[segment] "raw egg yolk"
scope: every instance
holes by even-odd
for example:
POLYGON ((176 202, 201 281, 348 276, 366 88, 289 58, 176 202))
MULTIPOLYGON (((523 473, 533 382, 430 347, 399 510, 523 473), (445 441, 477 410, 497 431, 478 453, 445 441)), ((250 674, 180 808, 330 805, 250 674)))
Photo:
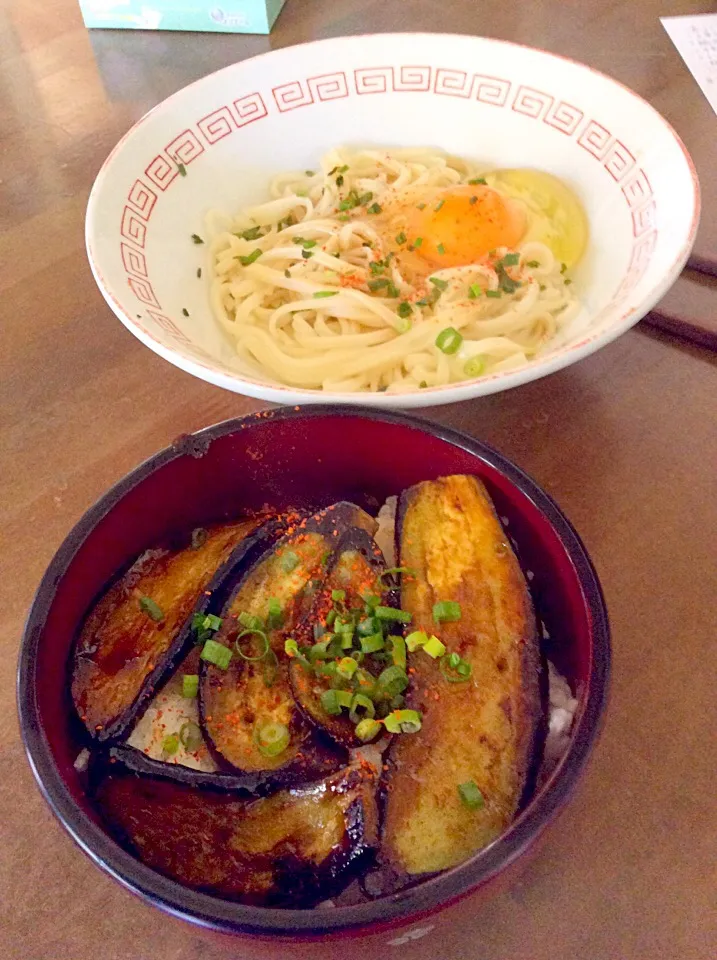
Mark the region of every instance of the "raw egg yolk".
POLYGON ((437 267, 455 267, 474 263, 498 247, 515 247, 526 232, 526 217, 521 205, 484 185, 461 185, 436 192, 429 202, 420 210, 418 204, 412 205, 406 212, 408 242, 413 245, 418 237, 422 239, 415 251, 422 259, 437 267))

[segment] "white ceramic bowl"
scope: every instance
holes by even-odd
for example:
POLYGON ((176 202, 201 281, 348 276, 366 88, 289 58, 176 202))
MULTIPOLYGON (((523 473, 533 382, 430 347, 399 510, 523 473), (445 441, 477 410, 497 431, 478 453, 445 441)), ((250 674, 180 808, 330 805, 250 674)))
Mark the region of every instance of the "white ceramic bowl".
POLYGON ((694 241, 699 215, 699 186, 691 160, 675 132, 649 104, 617 82, 585 66, 548 53, 496 40, 453 35, 387 34, 332 39, 279 50, 230 66, 188 86, 153 109, 125 135, 100 170, 87 206, 86 237, 90 265, 105 299, 121 321, 148 347, 183 370, 226 389, 267 400, 286 403, 359 401, 369 405, 413 407, 453 402, 506 389, 543 376, 586 357, 630 328, 661 298, 680 273, 694 241), (344 145, 434 146, 499 167, 535 166, 570 182, 585 204, 591 228, 590 250, 574 276, 585 310, 561 341, 521 369, 408 394, 338 394, 284 387, 243 366, 211 315, 203 248, 190 242, 192 233, 202 234, 205 214, 212 207, 231 212, 265 197, 269 176, 283 170, 311 168, 330 147, 344 145))

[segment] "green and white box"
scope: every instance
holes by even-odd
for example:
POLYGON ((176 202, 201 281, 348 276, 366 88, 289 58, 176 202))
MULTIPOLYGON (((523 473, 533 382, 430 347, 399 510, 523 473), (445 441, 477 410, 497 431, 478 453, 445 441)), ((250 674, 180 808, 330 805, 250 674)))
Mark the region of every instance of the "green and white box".
POLYGON ((259 34, 269 34, 286 0, 180 0, 79 0, 85 25, 90 28, 170 30, 259 34))

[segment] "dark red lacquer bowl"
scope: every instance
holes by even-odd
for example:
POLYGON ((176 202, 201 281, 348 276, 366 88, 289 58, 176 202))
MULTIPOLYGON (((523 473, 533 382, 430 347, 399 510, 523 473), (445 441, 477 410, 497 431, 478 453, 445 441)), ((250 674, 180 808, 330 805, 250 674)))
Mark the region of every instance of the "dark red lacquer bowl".
POLYGON ((166 911, 216 933, 239 936, 241 957, 280 955, 288 942, 293 956, 361 958, 403 946, 412 958, 441 955, 441 928, 463 923, 475 914, 475 894, 494 890, 515 871, 515 861, 530 847, 569 798, 584 769, 598 732, 606 702, 610 660, 609 628, 599 582, 581 541, 553 501, 528 477, 494 450, 460 433, 407 416, 352 407, 283 408, 223 423, 183 438, 131 472, 90 509, 61 546, 45 574, 29 614, 20 654, 18 692, 20 721, 29 761, 45 798, 67 831, 94 861, 133 892, 166 911), (473 473, 484 481, 519 548, 522 564, 535 574, 531 584, 536 608, 551 637, 549 655, 577 692, 579 706, 570 748, 550 778, 500 840, 464 864, 400 894, 357 906, 310 911, 265 909, 239 905, 187 889, 144 866, 112 840, 85 796, 73 764, 79 748, 73 738, 67 662, 76 631, 93 599, 120 567, 168 534, 258 508, 320 507, 345 498, 375 511, 386 498, 419 481, 452 473, 473 473))

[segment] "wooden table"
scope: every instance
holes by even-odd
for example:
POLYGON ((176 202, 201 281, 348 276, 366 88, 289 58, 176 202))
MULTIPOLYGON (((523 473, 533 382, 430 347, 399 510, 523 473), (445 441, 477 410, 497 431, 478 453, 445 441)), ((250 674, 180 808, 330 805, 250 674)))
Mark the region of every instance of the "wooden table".
MULTIPOLYGON (((0 956, 8 960, 213 960, 226 954, 137 901, 89 863, 56 824, 37 791, 23 754, 15 721, 14 674, 22 621, 43 570, 65 534, 111 482, 180 433, 254 409, 257 404, 192 379, 141 346, 110 314, 92 280, 83 249, 83 214, 92 179, 112 145, 146 110, 184 84, 240 58, 315 37, 395 29, 452 30, 514 39, 589 62, 639 91, 667 116, 687 143, 702 177, 704 210, 697 250, 706 257, 717 254, 716 120, 658 22, 659 14, 699 12, 710 4, 637 0, 631 3, 535 0, 521 5, 485 0, 289 0, 271 37, 85 31, 75 0, 5 0, 0 18, 0 418, 1 631, 0 714, 5 735, 0 741, 0 956)), ((641 327, 577 366, 509 393, 430 411, 431 416, 485 439, 521 464, 558 500, 583 536, 602 577, 614 630, 614 682, 607 726, 583 787, 518 887, 492 901, 476 916, 472 948, 446 943, 445 960, 702 960, 715 957, 717 832, 715 753, 717 473, 715 356, 641 327)))

